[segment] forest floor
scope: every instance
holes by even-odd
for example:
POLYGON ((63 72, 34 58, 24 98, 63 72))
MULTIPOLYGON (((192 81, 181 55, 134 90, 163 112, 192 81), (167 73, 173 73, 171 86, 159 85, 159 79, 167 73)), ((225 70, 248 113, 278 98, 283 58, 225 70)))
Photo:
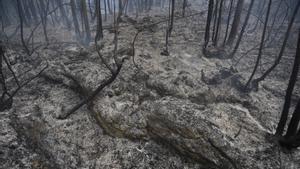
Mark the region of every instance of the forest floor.
MULTIPOLYGON (((111 85, 103 89, 90 106, 84 106, 65 120, 58 119, 61 115, 74 106, 83 98, 72 86, 74 82, 68 77, 74 77, 88 92, 93 90, 111 75, 105 68, 95 50, 95 44, 86 47, 73 43, 60 43, 57 37, 63 37, 67 39, 71 36, 69 32, 58 34, 55 29, 49 31, 51 42, 48 46, 39 48, 36 53, 30 57, 23 57, 18 47, 7 49, 7 55, 17 76, 22 76, 28 69, 40 70, 46 62, 50 65, 40 77, 21 90, 14 99, 13 108, 0 113, 0 168, 143 168, 253 168, 292 169, 300 168, 300 149, 292 151, 283 150, 275 144, 272 136, 278 122, 293 61, 293 47, 287 49, 282 62, 270 76, 260 84, 259 90, 246 93, 240 91, 241 87, 249 77, 255 61, 256 51, 251 52, 236 65, 237 61, 249 47, 258 43, 259 35, 247 35, 247 40, 233 59, 206 58, 202 53, 202 49, 205 15, 200 14, 175 21, 169 48, 170 56, 160 55, 164 48, 166 23, 152 24, 165 19, 165 15, 139 17, 136 24, 129 23, 128 18, 122 18, 119 37, 118 57, 122 57, 132 48, 131 44, 138 28, 146 28, 139 35, 135 44, 135 66, 131 58, 126 60, 118 77, 111 85)), ((105 58, 112 58, 114 34, 105 29, 102 53, 105 58)), ((261 71, 267 68, 276 55, 274 48, 268 48, 263 57, 261 71)), ((299 98, 300 84, 296 84, 293 106, 299 98)), ((14 80, 10 79, 7 84, 12 86, 14 80)), ((35 74, 29 70, 29 75, 35 74)))

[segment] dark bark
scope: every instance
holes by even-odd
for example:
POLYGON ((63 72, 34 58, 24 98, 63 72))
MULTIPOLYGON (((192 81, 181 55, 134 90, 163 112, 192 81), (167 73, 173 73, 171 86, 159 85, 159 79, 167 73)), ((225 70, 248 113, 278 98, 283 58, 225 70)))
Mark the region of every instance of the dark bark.
POLYGON ((185 15, 187 3, 187 0, 183 0, 183 4, 182 13, 183 18, 185 15))
MULTIPOLYGON (((296 6, 295 7, 293 14, 288 26, 287 30, 285 34, 284 40, 279 53, 278 56, 272 66, 260 77, 256 79, 255 78, 255 83, 258 83, 266 78, 275 67, 279 64, 285 49, 286 45, 287 45, 287 41, 289 37, 291 30, 292 27, 298 11, 300 6, 300 1, 298 1, 296 6)), ((280 133, 282 133, 281 130, 280 133)))
POLYGON ((17 0, 17 7, 18 13, 20 24, 20 31, 21 41, 25 51, 28 55, 30 55, 30 51, 24 39, 24 32, 23 28, 24 30, 23 21, 22 12, 20 11, 22 11, 21 7, 20 0, 17 0))
POLYGON ((39 5, 40 19, 41 17, 43 31, 46 43, 50 42, 49 41, 47 31, 47 16, 48 6, 49 0, 46 2, 48 2, 47 5, 43 2, 45 1, 38 1, 40 2, 39 4, 40 6, 39 5))
MULTIPOLYGON (((299 124, 300 118, 300 102, 299 100, 294 111, 290 122, 288 127, 287 132, 285 136, 286 139, 288 139, 294 136, 296 136, 299 124)), ((298 64, 299 65, 299 62, 298 60, 298 64)), ((298 66, 298 68, 300 67, 298 66)))
POLYGON ((121 69, 123 64, 119 65, 121 66, 118 66, 117 70, 114 75, 113 73, 111 76, 111 77, 104 82, 99 86, 98 86, 96 90, 91 93, 87 98, 83 100, 78 104, 75 106, 68 112, 64 115, 59 116, 58 119, 65 119, 67 118, 76 111, 84 105, 87 104, 93 100, 98 94, 100 92, 107 86, 114 82, 114 81, 117 77, 120 72, 121 69))
POLYGON ((223 4, 224 0, 220 0, 219 10, 218 15, 218 19, 217 23, 215 36, 214 39, 214 45, 217 46, 218 42, 219 29, 220 30, 221 30, 221 26, 222 12, 223 4))
POLYGON ((220 2, 221 1, 217 0, 216 3, 214 10, 213 19, 214 17, 213 27, 211 40, 214 42, 215 33, 217 24, 217 19, 218 11, 218 7, 220 2))
POLYGON ((66 24, 67 28, 70 29, 71 27, 71 23, 68 17, 67 18, 67 14, 62 2, 62 0, 56 0, 57 4, 59 7, 60 12, 65 24, 66 24))
POLYGON ((232 45, 235 38, 238 32, 238 30, 240 22, 241 14, 243 9, 244 1, 245 0, 238 0, 237 5, 235 12, 234 18, 231 29, 227 42, 227 45, 231 46, 232 45))
POLYGON ((247 25, 250 17, 251 11, 253 7, 254 1, 256 0, 251 0, 247 13, 245 20, 239 35, 235 46, 231 54, 230 53, 230 57, 233 57, 237 50, 239 46, 241 41, 247 25))
POLYGON ((85 36, 85 42, 83 43, 88 44, 91 40, 91 35, 89 23, 88 15, 87 11, 86 0, 81 0, 81 12, 82 22, 84 26, 85 36))
POLYGON ((258 13, 256 22, 254 27, 252 28, 254 29, 249 30, 250 33, 254 32, 257 28, 259 21, 263 16, 266 3, 266 0, 262 1, 261 0, 259 6, 262 8, 256 13, 258 13), (264 4, 261 4, 262 3, 264 4))
POLYGON ((76 7, 75 0, 71 0, 70 2, 71 6, 71 10, 72 14, 74 27, 77 39, 80 39, 81 41, 81 36, 80 29, 77 17, 76 7))
POLYGON ((171 15, 169 27, 168 34, 169 38, 170 37, 173 29, 174 21, 174 16, 175 4, 175 0, 171 0, 171 15))
POLYGON ((96 2, 96 8, 97 24, 97 29, 96 36, 96 40, 99 40, 103 38, 103 33, 102 20, 101 5, 101 1, 99 0, 95 0, 96 2))
POLYGON ((17 10, 19 14, 20 12, 20 15, 19 15, 22 19, 23 24, 24 26, 28 26, 29 25, 27 20, 25 16, 25 14, 21 1, 17 0, 16 3, 17 1, 17 10))
MULTIPOLYGON (((298 42, 296 55, 295 57, 294 64, 292 72, 288 86, 287 91, 286 89, 285 101, 281 115, 281 117, 277 127, 276 134, 276 135, 281 136, 283 133, 287 120, 291 103, 291 99, 294 87, 297 80, 297 76, 299 71, 300 57, 300 31, 298 37, 298 42)), ((289 137, 294 134, 295 134, 296 130, 295 125, 298 123, 296 123, 299 119, 299 112, 295 111, 298 109, 296 108, 292 119, 290 123, 288 131, 286 136, 289 137)), ((299 105, 300 104, 296 105, 299 106, 299 105)))
POLYGON ((32 17, 28 6, 27 5, 27 1, 23 1, 25 0, 21 1, 20 1, 24 9, 24 12, 25 16, 23 17, 26 17, 29 24, 30 22, 30 25, 32 21, 32 17))
POLYGON ((229 11, 227 21, 225 34, 224 39, 223 45, 224 47, 227 39, 229 27, 232 13, 233 3, 234 5, 234 0, 231 0, 230 3, 229 11))
POLYGON ((105 16, 105 21, 107 21, 107 6, 106 2, 108 1, 104 0, 104 4, 105 16))
POLYGON ((266 31, 268 23, 270 11, 271 10, 272 0, 269 0, 267 12, 265 21, 263 31, 260 45, 259 50, 258 56, 257 57, 255 66, 252 73, 245 86, 245 90, 247 88, 255 74, 259 64, 261 58, 262 52, 264 46, 266 31))
POLYGON ((208 11, 206 25, 205 36, 204 40, 205 39, 204 45, 203 48, 205 50, 209 42, 210 32, 210 28, 212 17, 213 12, 214 0, 209 0, 208 11))

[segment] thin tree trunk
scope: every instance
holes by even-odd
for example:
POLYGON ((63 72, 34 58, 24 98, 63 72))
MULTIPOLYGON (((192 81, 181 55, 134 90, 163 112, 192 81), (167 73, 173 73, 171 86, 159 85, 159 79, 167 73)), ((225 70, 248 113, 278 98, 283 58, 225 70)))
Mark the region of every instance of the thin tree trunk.
POLYGON ((221 0, 220 3, 219 9, 218 22, 217 23, 215 36, 214 41, 214 45, 217 46, 218 42, 219 29, 220 30, 221 30, 221 26, 222 12, 223 4, 224 0, 221 0))
POLYGON ((241 15, 244 3, 244 0, 238 0, 237 5, 235 12, 234 18, 231 29, 227 42, 227 45, 231 46, 232 45, 235 38, 238 32, 238 30, 240 22, 241 15))
POLYGON ((105 21, 107 21, 107 6, 106 2, 108 1, 104 0, 104 4, 105 14, 105 21))
POLYGON ((168 36, 170 37, 173 29, 174 21, 174 16, 175 4, 175 0, 171 0, 171 15, 169 28, 168 32, 168 36))
POLYGON ((259 21, 262 17, 264 12, 264 9, 266 4, 266 0, 262 1, 259 2, 263 2, 263 5, 259 4, 261 8, 257 13, 258 13, 257 19, 254 27, 252 28, 254 29, 249 30, 250 33, 254 32, 256 29, 258 25, 259 21))
MULTIPOLYGON (((297 135, 298 125, 299 127, 300 115, 300 99, 297 104, 294 112, 288 127, 287 132, 285 136, 286 139, 288 139, 297 135)), ((298 67, 299 69, 299 66, 298 67)))
POLYGON ((80 39, 81 41, 81 36, 80 29, 77 17, 76 8, 75 0, 71 0, 70 2, 71 6, 71 10, 72 14, 74 27, 77 39, 80 39))
POLYGON ((265 38, 266 31, 268 23, 270 11, 271 10, 272 0, 269 0, 267 12, 265 22, 263 31, 260 45, 259 51, 256 62, 255 66, 251 75, 245 86, 245 90, 247 88, 255 74, 259 64, 261 58, 262 52, 264 46, 265 38))
POLYGON ((234 5, 234 0, 230 0, 230 4, 228 17, 227 22, 225 34, 224 39, 223 45, 224 47, 227 39, 228 33, 230 22, 231 17, 232 13, 233 3, 234 5))
POLYGON ((60 12, 65 24, 66 24, 67 28, 70 29, 71 29, 71 23, 67 16, 65 9, 61 0, 56 0, 57 3, 59 7, 60 12))
MULTIPOLYGON (((288 86, 287 91, 286 89, 285 101, 281 115, 281 117, 276 130, 276 135, 281 136, 283 133, 287 120, 289 112, 289 108, 290 108, 292 94, 295 84, 297 80, 297 75, 299 71, 300 57, 300 31, 299 29, 298 42, 296 55, 295 57, 294 64, 292 72, 288 86)), ((286 137, 288 137, 295 133, 295 125, 297 120, 296 115, 298 112, 295 111, 292 119, 290 123, 288 131, 286 135, 286 137)))
POLYGON ((205 39, 204 45, 203 47, 204 52, 209 42, 210 32, 210 28, 212 17, 214 4, 214 0, 209 0, 208 11, 206 25, 205 36, 204 40, 205 39))
POLYGON ((214 14, 213 17, 214 15, 213 19, 214 17, 213 28, 211 40, 214 42, 215 33, 216 29, 217 22, 218 8, 220 2, 221 1, 217 0, 216 3, 214 10, 214 14))
POLYGON ((23 1, 25 0, 21 1, 23 3, 21 3, 24 8, 24 12, 25 16, 23 17, 26 17, 29 24, 30 23, 32 22, 32 18, 31 14, 27 5, 27 1, 23 1))
POLYGON ((238 37, 237 41, 232 53, 231 52, 230 57, 233 57, 235 54, 239 46, 244 33, 249 20, 249 19, 253 5, 255 0, 251 0, 247 13, 245 20, 240 33, 238 37))
POLYGON ((20 22, 20 31, 21 41, 26 53, 29 55, 30 55, 30 53, 29 49, 26 44, 24 38, 23 23, 22 11, 21 13, 22 9, 21 8, 20 0, 15 1, 17 2, 17 6, 18 14, 20 22))
POLYGON ((103 34, 102 21, 101 5, 101 1, 99 0, 95 0, 96 2, 96 10, 97 22, 97 26, 96 39, 97 41, 103 38, 103 34))
MULTIPOLYGON (((273 69, 279 64, 285 49, 291 30, 292 27, 297 14, 298 10, 300 6, 300 1, 298 1, 296 6, 295 7, 293 14, 288 26, 287 31, 286 31, 284 40, 281 48, 279 54, 274 63, 262 76, 256 79, 255 78, 256 83, 258 83, 266 78, 273 69)), ((282 133, 281 129, 277 132, 282 133)))
MULTIPOLYGON (((42 22, 42 26, 45 39, 45 40, 47 43, 47 45, 49 41, 47 33, 47 7, 44 2, 45 1, 39 1, 40 3, 39 2, 40 7, 39 5, 40 11, 40 17, 42 22)), ((48 0, 47 2, 49 2, 48 0)))
POLYGON ((17 4, 19 13, 20 13, 21 18, 22 16, 22 21, 25 26, 28 26, 29 25, 27 19, 26 19, 24 10, 21 2, 20 1, 16 1, 20 4, 17 4))
POLYGON ((81 0, 81 11, 82 21, 84 25, 85 33, 85 44, 89 44, 89 43, 91 40, 91 36, 89 22, 88 15, 87 11, 86 0, 81 0))
POLYGON ((187 4, 187 0, 183 0, 183 7, 182 12, 182 16, 185 17, 185 13, 187 4))

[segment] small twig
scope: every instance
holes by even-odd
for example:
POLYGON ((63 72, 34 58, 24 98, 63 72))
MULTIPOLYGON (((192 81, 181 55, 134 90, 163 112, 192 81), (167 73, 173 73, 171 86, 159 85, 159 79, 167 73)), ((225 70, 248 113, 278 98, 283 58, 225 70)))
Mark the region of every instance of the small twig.
POLYGON ((221 155, 222 156, 230 162, 232 166, 236 169, 238 169, 237 165, 235 163, 232 158, 227 155, 223 150, 216 146, 210 138, 209 137, 208 141, 212 147, 216 149, 221 155))
POLYGON ((234 138, 236 138, 240 135, 242 128, 242 127, 241 125, 237 133, 238 134, 235 134, 234 138))
POLYGON ((32 81, 41 75, 43 71, 44 72, 48 67, 48 62, 47 65, 37 74, 29 79, 24 83, 19 86, 11 95, 10 98, 13 98, 16 93, 22 88, 27 85, 32 81))
POLYGON ((70 111, 63 115, 58 116, 57 118, 62 120, 67 118, 72 114, 75 112, 84 105, 88 103, 94 99, 98 94, 100 92, 107 86, 111 84, 117 77, 123 65, 125 58, 122 61, 122 62, 118 67, 116 72, 107 80, 99 86, 98 86, 96 90, 91 93, 88 97, 83 100, 78 104, 71 109, 70 111))
POLYGON ((142 31, 143 30, 138 30, 138 31, 135 36, 132 43, 132 60, 134 65, 138 70, 139 68, 135 61, 135 41, 136 41, 138 36, 142 31))
POLYGON ((3 58, 8 68, 12 74, 14 79, 15 79, 15 81, 18 86, 19 88, 20 86, 20 85, 19 81, 16 76, 13 70, 6 57, 5 56, 4 54, 3 57, 3 58))

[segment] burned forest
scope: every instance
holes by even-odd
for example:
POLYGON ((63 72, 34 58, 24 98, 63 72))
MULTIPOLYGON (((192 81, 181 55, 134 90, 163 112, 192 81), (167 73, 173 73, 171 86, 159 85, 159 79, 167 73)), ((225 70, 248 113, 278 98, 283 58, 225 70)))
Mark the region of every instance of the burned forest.
POLYGON ((0 0, 0 169, 169 169, 300 169, 300 0, 0 0))

